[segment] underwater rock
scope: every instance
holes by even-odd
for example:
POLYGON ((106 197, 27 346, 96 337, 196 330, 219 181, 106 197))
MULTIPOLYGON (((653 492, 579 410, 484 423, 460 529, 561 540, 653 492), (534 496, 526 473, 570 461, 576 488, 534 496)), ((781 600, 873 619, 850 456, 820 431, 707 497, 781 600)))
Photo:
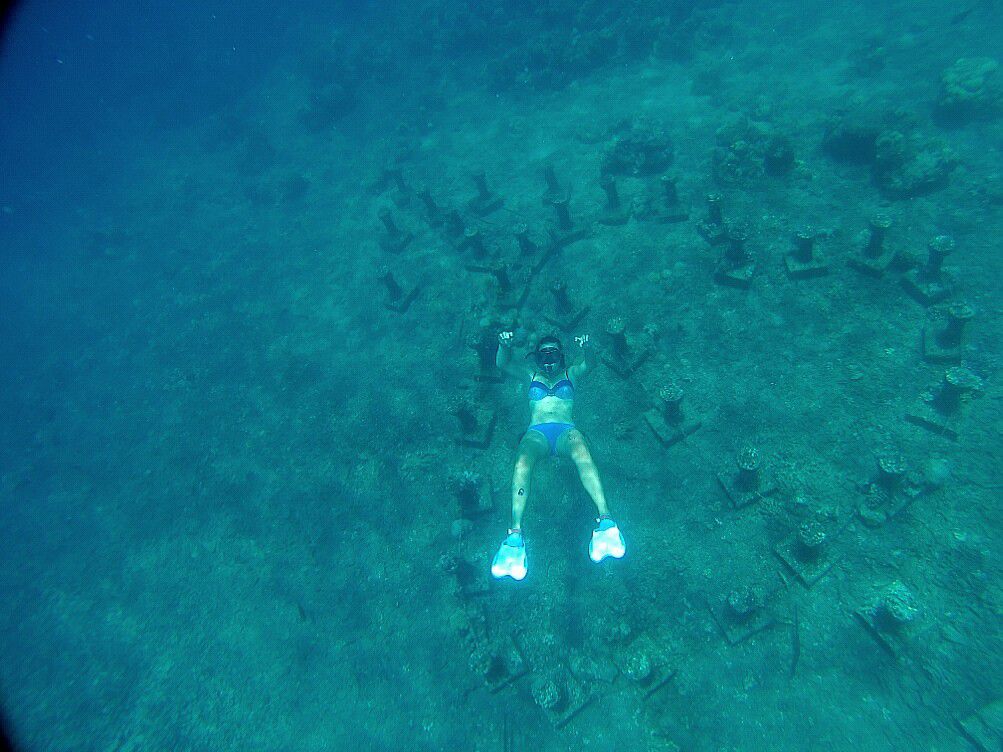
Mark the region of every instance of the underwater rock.
POLYGON ((795 153, 788 137, 770 125, 753 121, 745 117, 740 117, 721 127, 716 133, 717 146, 713 153, 713 170, 715 180, 720 184, 729 186, 742 185, 753 185, 766 175, 780 177, 790 172, 795 166, 795 153))
POLYGON ((651 175, 661 173, 672 164, 674 157, 673 143, 667 134, 660 130, 643 130, 633 127, 629 132, 616 138, 614 145, 605 156, 602 167, 602 174, 639 175, 651 175))
POLYGON ((908 136, 896 130, 882 131, 876 140, 873 173, 876 184, 888 197, 901 199, 913 198, 933 193, 946 187, 951 173, 957 164, 957 160, 946 147, 936 142, 916 136, 908 136))
POLYGON ((942 72, 941 79, 941 86, 935 109, 938 118, 945 122, 953 124, 961 124, 975 120, 991 119, 1000 113, 1003 103, 1003 77, 1000 73, 998 61, 989 57, 961 58, 942 72))

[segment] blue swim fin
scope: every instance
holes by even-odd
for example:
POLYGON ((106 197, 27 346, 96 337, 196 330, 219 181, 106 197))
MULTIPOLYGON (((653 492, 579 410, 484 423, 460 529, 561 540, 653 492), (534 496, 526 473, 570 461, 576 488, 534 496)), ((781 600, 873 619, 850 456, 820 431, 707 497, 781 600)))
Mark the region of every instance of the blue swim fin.
POLYGON ((492 562, 491 573, 496 578, 511 577, 519 582, 527 575, 527 561, 525 543, 522 533, 518 530, 510 530, 509 534, 501 544, 492 562))

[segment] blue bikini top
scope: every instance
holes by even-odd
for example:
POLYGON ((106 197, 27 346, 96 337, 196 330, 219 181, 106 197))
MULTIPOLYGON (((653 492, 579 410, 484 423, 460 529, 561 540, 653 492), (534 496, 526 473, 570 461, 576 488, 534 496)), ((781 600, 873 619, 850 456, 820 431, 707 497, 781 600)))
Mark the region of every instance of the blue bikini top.
POLYGON ((562 400, 572 400, 574 396, 574 388, 566 370, 565 377, 550 387, 535 379, 535 374, 534 372, 528 392, 529 399, 532 401, 538 401, 548 396, 552 396, 562 400))

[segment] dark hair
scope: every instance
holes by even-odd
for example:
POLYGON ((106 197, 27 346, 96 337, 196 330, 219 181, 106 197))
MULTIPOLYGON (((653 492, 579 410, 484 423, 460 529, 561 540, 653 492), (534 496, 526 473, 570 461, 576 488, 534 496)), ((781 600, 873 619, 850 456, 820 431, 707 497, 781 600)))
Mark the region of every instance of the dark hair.
POLYGON ((548 335, 543 337, 538 341, 536 349, 537 351, 541 348, 546 344, 556 344, 557 348, 563 352, 563 347, 560 341, 557 336, 552 335, 548 335))

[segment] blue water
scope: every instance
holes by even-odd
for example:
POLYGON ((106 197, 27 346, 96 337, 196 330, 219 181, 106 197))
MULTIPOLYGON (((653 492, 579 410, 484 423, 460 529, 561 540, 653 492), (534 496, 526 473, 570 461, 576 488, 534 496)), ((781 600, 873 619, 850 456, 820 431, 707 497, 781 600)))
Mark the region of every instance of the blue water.
POLYGON ((27 750, 810 750, 1003 749, 999 491, 1003 77, 1003 13, 998 3, 607 2, 428 2, 420 6, 373 3, 209 4, 20 2, 7 16, 0 51, 0 585, 0 706, 12 746, 27 750), (560 338, 574 393, 526 399, 531 377, 551 388, 566 372, 542 375, 535 345, 547 334, 560 338), (518 522, 529 562, 525 580, 491 577, 492 557, 518 522), (588 545, 604 505, 625 537, 624 558, 590 562, 588 545), (550 446, 529 424, 575 424, 550 446))

